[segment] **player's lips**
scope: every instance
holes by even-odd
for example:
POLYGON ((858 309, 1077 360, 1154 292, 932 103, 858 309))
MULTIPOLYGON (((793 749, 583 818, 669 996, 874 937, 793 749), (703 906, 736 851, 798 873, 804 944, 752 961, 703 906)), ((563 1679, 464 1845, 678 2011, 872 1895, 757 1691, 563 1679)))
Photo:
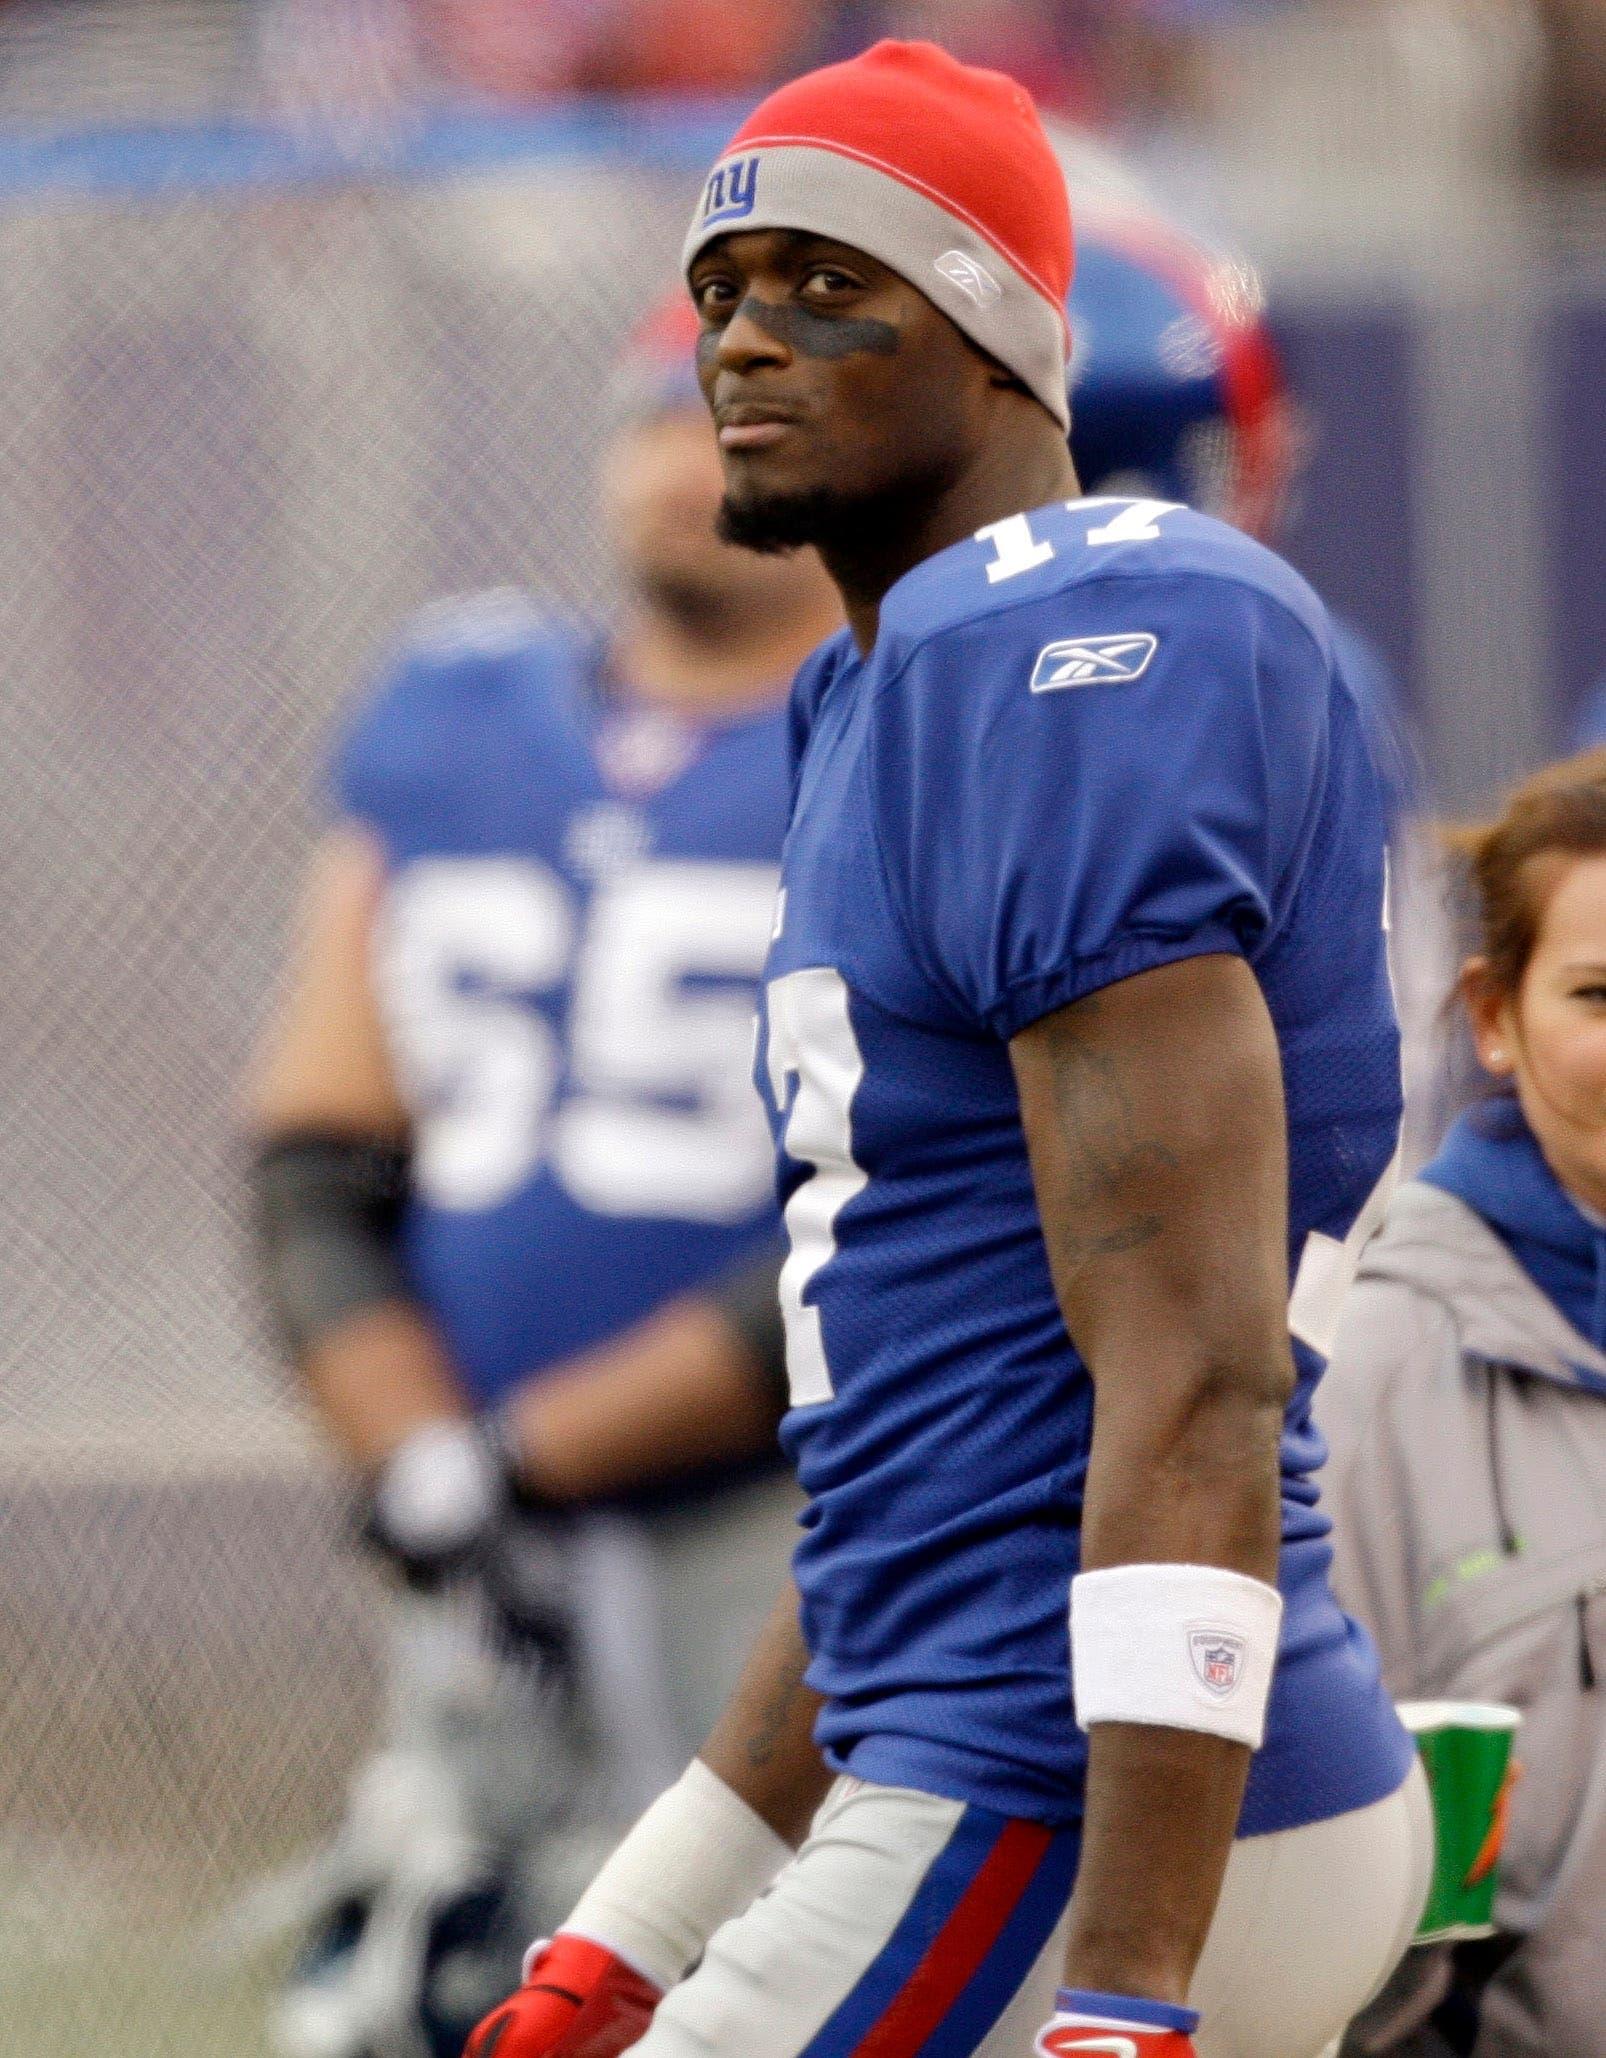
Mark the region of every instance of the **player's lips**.
POLYGON ((715 413, 718 441, 721 448, 728 451, 765 449, 780 441, 797 423, 800 417, 793 411, 774 404, 747 402, 717 408, 715 413))

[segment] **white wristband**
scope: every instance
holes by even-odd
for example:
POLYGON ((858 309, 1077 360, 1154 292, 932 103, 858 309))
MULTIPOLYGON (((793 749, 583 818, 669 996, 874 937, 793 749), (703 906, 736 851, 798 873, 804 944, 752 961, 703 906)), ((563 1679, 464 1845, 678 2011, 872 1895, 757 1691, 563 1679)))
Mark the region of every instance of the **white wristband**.
POLYGON ((1202 1731, 1260 1748, 1276 1656, 1283 1601, 1277 1589, 1251 1577, 1219 1567, 1186 1564, 1122 1565, 1081 1573, 1071 1581, 1072 1686, 1077 1721, 1084 1730, 1099 1722, 1126 1722, 1202 1731))
POLYGON ((793 1855, 791 1846, 700 1759, 694 1759, 681 1779, 650 1806, 601 1869, 562 1928, 607 1947, 639 1973, 667 1990, 683 1976, 718 1927, 747 1908, 793 1855))

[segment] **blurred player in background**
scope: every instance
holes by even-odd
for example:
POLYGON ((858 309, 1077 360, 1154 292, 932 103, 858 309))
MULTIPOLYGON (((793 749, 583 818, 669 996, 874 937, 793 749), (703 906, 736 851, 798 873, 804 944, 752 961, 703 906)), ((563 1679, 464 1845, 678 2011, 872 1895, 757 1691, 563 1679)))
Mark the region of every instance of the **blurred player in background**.
POLYGON ((1398 1052, 1383 949, 1383 817, 1376 773, 1318 601, 1288 569, 1244 536, 1166 500, 1083 497, 1066 450, 1064 307, 1071 256, 1062 182, 1025 94, 926 45, 891 45, 780 90, 747 122, 710 176, 684 252, 705 330, 699 357, 726 464, 725 530, 762 552, 818 544, 850 624, 806 664, 793 691, 793 810, 766 984, 758 1070, 780 1149, 790 1254, 782 1276, 792 1405, 783 1433, 810 1497, 795 1579, 705 1751, 638 1824, 470 2047, 476 2058, 800 2058, 1002 2058, 1034 2046, 1046 2058, 1318 2058, 1389 1969, 1416 1921, 1432 1853, 1422 1782, 1365 1638, 1333 1603, 1308 1410, 1339 1295, 1387 1190, 1399 1119, 1398 1052))
MULTIPOLYGON (((1197 242, 1163 221, 1079 140, 1069 149, 1062 134, 1055 140, 1068 174, 1077 221, 1077 262, 1069 305, 1072 327, 1071 448, 1086 493, 1141 494, 1180 501, 1225 520, 1273 548, 1281 541, 1306 439, 1267 317, 1260 280, 1243 260, 1197 242)), ((1453 1109, 1449 1029, 1442 1001, 1453 979, 1457 953, 1444 864, 1430 826, 1419 752, 1396 681, 1381 653, 1352 625, 1335 615, 1331 622, 1338 661, 1359 706, 1383 787, 1390 856, 1390 956, 1401 1029, 1405 1109, 1401 1156, 1409 1171, 1431 1154, 1453 1109)))
POLYGON ((400 1575, 383 1750, 357 1781, 348 1823, 311 1883, 318 1911, 276 2027, 292 2058, 454 2058, 469 2024, 513 1979, 526 1935, 567 1905, 563 1853, 584 1870, 589 1838, 637 1809, 699 1742, 770 1599, 793 1536, 794 1490, 774 1470, 782 1349, 775 1295, 773 1160, 749 1069, 756 983, 768 942, 785 811, 784 692, 797 663, 841 618, 814 555, 760 558, 715 539, 720 467, 690 360, 696 318, 679 295, 648 324, 619 375, 602 483, 603 517, 620 576, 617 618, 597 632, 545 622, 513 592, 440 605, 419 622, 348 730, 334 769, 334 820, 315 859, 288 994, 249 1087, 258 1216, 269 1299, 324 1424, 363 1484, 366 1538, 400 1575))

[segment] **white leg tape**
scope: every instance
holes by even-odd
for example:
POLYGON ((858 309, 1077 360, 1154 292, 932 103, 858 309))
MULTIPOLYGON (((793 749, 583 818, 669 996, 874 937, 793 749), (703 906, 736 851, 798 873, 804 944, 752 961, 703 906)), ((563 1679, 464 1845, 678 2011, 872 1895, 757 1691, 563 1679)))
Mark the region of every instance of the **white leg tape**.
POLYGON ((743 1912, 793 1856, 792 1847, 700 1759, 694 1759, 679 1781, 653 1803, 602 1867, 562 1929, 604 1945, 642 1975, 666 1989, 678 1982, 722 1923, 743 1912))
POLYGON ((1109 1567, 1076 1575, 1071 1584, 1072 1683, 1077 1721, 1084 1730, 1099 1722, 1125 1722, 1195 1730, 1260 1747, 1275 1662, 1283 1603, 1277 1588, 1235 1571, 1203 1565, 1163 1564, 1109 1567))

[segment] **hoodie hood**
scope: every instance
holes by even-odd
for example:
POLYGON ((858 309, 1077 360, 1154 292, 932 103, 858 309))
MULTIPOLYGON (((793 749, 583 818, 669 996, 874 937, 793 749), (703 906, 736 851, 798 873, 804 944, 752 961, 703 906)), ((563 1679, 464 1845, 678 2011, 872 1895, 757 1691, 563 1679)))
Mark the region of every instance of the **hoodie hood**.
POLYGON ((1606 1228, 1597 1227, 1575 1207, 1548 1169, 1521 1117, 1490 1121, 1491 1109, 1458 1120, 1440 1156, 1396 1193, 1383 1229, 1362 1256, 1361 1277, 1395 1280, 1440 1301, 1451 1312, 1464 1352, 1606 1398, 1606 1355, 1598 1329, 1606 1299, 1606 1228))

